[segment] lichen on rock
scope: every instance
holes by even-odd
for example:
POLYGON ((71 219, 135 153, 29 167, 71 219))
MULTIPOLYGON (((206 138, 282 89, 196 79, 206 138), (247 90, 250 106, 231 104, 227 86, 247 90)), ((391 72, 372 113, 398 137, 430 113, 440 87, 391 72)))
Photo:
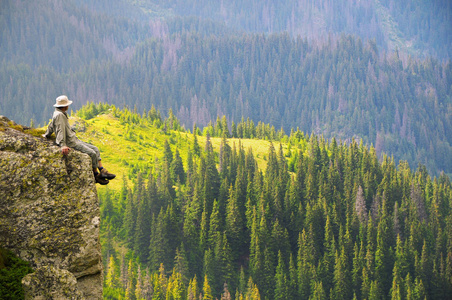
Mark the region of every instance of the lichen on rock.
POLYGON ((79 289, 86 299, 100 299, 102 295, 102 267, 99 237, 99 206, 90 158, 85 154, 75 151, 64 157, 59 148, 51 141, 27 134, 13 126, 9 120, 0 116, 0 203, 0 244, 31 264, 36 269, 50 266, 56 270, 68 270, 77 280, 79 289))
POLYGON ((22 281, 24 290, 25 299, 45 300, 46 299, 62 299, 85 300, 86 298, 78 288, 77 285, 77 280, 73 274, 69 271, 56 268, 52 266, 44 266, 37 269, 36 271, 25 276, 22 281))

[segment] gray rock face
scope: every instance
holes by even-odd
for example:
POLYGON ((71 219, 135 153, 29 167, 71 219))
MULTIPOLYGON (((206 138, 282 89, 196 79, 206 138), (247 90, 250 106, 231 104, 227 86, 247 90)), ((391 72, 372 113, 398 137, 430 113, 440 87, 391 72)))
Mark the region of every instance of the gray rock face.
POLYGON ((45 267, 45 272, 36 272, 32 280, 24 281, 24 286, 27 290, 35 282, 40 282, 35 277, 39 274, 47 274, 42 279, 47 280, 52 272, 59 276, 67 271, 77 279, 77 288, 86 299, 102 299, 102 267, 99 234, 100 213, 96 189, 89 156, 73 150, 64 158, 59 147, 53 145, 52 141, 26 134, 6 118, 0 116, 0 243, 3 247, 11 250, 24 260, 29 261, 34 269, 41 270, 45 267))

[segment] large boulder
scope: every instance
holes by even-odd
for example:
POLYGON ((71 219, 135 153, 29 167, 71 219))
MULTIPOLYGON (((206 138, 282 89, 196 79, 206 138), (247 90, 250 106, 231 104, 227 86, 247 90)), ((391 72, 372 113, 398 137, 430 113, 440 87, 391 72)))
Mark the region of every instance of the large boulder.
MULTIPOLYGON (((86 299, 102 299, 102 266, 99 236, 100 213, 96 187, 92 172, 91 161, 88 155, 72 150, 68 156, 63 156, 59 148, 51 141, 25 133, 23 128, 4 117, 0 117, 0 244, 31 264, 32 268, 53 267, 46 269, 47 274, 53 270, 58 270, 58 274, 63 274, 66 269, 77 279, 77 288, 86 299)), ((38 282, 35 277, 28 283, 38 282)))

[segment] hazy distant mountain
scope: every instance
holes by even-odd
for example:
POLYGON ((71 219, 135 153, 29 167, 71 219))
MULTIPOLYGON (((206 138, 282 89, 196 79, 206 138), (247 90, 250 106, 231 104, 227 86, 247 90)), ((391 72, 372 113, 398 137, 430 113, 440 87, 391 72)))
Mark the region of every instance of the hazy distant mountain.
MULTIPOLYGON (((252 1, 248 0, 234 0, 230 1, 218 0, 157 0, 138 2, 139 8, 150 16, 196 16, 202 19, 211 19, 228 27, 249 32, 258 32, 273 33, 285 31, 295 37, 299 35, 314 40, 325 40, 329 34, 336 35, 343 33, 351 34, 359 36, 363 39, 375 39, 378 46, 388 50, 393 50, 397 48, 401 51, 417 56, 432 55, 441 58, 451 58, 452 48, 452 2, 447 0, 431 1, 359 0, 355 1, 343 0, 334 1, 328 0, 289 0, 285 1, 271 0, 252 1)), ((127 1, 131 3, 138 3, 135 1, 127 1)), ((85 1, 90 3, 99 1, 85 1)))

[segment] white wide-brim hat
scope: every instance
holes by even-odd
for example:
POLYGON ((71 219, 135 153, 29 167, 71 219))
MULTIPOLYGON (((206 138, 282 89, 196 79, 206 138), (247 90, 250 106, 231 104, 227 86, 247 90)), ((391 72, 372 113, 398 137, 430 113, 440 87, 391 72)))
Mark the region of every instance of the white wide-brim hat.
POLYGON ((67 96, 66 95, 62 95, 57 98, 56 99, 56 104, 54 104, 54 107, 64 107, 68 106, 73 103, 73 101, 69 100, 67 96))

